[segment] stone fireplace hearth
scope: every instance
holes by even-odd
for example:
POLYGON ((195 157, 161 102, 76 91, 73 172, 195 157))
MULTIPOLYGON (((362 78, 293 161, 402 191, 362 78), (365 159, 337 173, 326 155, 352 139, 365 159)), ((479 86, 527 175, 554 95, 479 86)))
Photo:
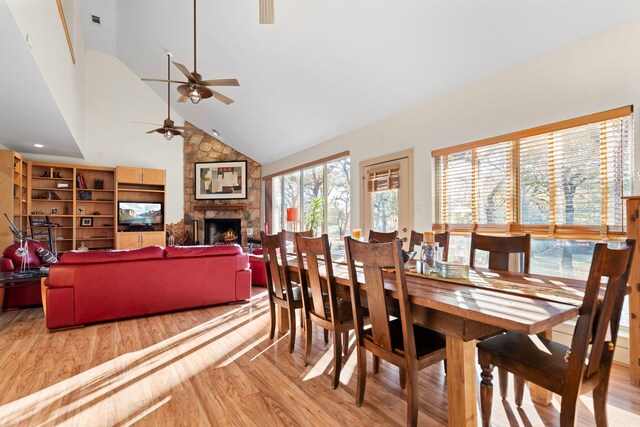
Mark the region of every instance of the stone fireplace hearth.
POLYGON ((234 243, 241 244, 241 219, 212 218, 204 220, 204 244, 209 245, 230 244, 234 243))

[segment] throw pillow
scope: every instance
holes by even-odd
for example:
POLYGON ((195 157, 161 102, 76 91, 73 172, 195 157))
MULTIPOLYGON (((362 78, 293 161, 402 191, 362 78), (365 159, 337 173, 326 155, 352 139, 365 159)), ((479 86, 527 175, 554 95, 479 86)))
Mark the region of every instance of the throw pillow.
POLYGON ((53 264, 58 262, 58 260, 52 252, 42 247, 38 247, 36 251, 37 254, 41 261, 45 264, 53 264))

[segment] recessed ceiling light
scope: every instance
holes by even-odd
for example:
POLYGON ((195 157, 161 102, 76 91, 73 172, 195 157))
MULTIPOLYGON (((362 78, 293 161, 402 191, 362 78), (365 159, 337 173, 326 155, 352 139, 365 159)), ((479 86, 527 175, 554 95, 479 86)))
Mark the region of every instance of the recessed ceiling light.
POLYGON ((101 19, 100 17, 95 15, 91 15, 92 24, 93 23, 99 25, 101 24, 101 19))
POLYGON ((44 145, 43 144, 35 143, 31 145, 35 146, 33 147, 40 148, 44 148, 44 145))

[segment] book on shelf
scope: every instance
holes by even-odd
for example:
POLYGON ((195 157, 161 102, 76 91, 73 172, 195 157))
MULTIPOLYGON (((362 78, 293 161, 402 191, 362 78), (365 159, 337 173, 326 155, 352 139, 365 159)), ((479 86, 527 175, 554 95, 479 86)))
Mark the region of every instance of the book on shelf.
POLYGON ((77 172, 76 176, 77 186, 80 189, 87 189, 86 184, 84 180, 84 178, 81 172, 77 172))

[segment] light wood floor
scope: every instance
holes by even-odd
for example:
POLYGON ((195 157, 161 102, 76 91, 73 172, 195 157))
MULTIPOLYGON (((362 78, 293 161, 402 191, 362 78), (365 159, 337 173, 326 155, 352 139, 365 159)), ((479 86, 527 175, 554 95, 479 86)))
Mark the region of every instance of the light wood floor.
MULTIPOLYGON (((332 347, 324 344, 321 331, 316 328, 311 364, 304 368, 302 332, 299 328, 294 354, 287 352, 288 334, 271 342, 267 336, 269 319, 264 290, 254 287, 254 299, 248 304, 213 307, 88 326, 84 328, 50 333, 46 331, 41 308, 0 313, 0 424, 6 426, 75 425, 79 426, 178 425, 192 426, 209 425, 303 426, 346 425, 405 425, 406 392, 399 388, 397 369, 382 362, 379 374, 373 375, 370 365, 364 406, 355 407, 355 360, 352 343, 341 377, 341 385, 336 391, 330 388, 332 347)), ((446 378, 440 364, 422 371, 420 375, 420 425, 442 426, 447 424, 446 378)), ((640 390, 628 385, 626 368, 615 367, 609 401, 609 423, 615 427, 640 425, 640 390)), ((496 426, 525 426, 558 425, 558 400, 547 407, 534 406, 525 395, 526 405, 520 410, 510 400, 502 401, 495 396, 493 421, 496 426)), ((591 413, 591 398, 587 396, 580 399, 578 426, 594 425, 591 413)))

